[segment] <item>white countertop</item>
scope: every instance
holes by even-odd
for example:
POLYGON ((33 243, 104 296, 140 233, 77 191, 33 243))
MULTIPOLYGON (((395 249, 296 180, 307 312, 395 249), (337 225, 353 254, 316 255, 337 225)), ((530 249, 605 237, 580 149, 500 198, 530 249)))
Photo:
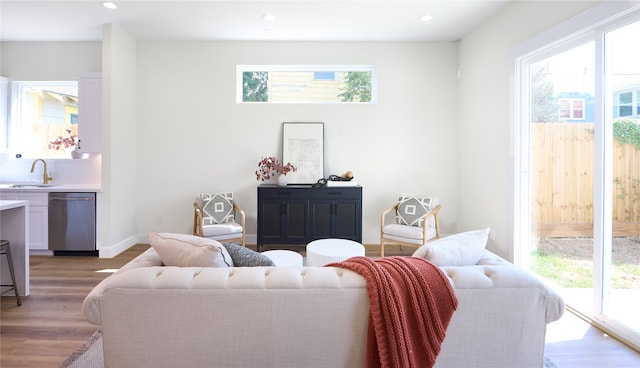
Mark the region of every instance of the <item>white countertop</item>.
POLYGON ((97 184, 57 184, 53 183, 45 185, 38 183, 12 183, 8 184, 0 184, 0 192, 12 192, 16 191, 27 192, 46 192, 44 193, 53 192, 101 192, 101 185, 97 184))
POLYGON ((17 200, 0 200, 0 211, 5 210, 21 207, 23 207, 27 206, 28 202, 29 201, 17 200))

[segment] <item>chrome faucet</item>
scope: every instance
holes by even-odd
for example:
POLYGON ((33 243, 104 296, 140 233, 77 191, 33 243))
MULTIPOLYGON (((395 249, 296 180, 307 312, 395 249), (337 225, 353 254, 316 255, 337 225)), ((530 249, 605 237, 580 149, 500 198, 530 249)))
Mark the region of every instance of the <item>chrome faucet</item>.
POLYGON ((47 174, 47 165, 44 159, 37 159, 33 161, 31 169, 31 173, 33 173, 37 162, 40 161, 43 163, 43 184, 48 184, 49 181, 54 179, 53 178, 47 174))

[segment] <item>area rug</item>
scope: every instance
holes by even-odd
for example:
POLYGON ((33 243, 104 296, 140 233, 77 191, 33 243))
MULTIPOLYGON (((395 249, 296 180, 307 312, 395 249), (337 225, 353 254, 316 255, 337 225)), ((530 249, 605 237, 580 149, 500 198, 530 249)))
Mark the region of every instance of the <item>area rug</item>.
POLYGON ((104 368, 102 338, 101 331, 96 331, 84 344, 84 345, 71 354, 60 366, 60 368, 104 368))
POLYGON ((544 359, 544 368, 558 368, 556 364, 551 361, 550 359, 545 356, 544 359))

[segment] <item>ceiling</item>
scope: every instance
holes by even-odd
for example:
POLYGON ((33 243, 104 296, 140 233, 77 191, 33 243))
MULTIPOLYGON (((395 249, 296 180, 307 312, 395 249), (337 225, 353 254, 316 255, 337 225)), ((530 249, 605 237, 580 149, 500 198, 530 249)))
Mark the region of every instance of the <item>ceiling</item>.
POLYGON ((193 1, 111 0, 119 6, 114 10, 106 9, 100 0, 42 1, 24 0, 10 1, 0 0, 0 41, 99 41, 102 37, 102 24, 119 23, 137 40, 268 40, 309 41, 453 41, 458 40, 506 6, 511 0, 443 0, 437 1, 353 0, 347 1, 325 0, 293 0, 283 1, 257 0, 200 0, 193 1), (273 14, 277 19, 268 23, 262 19, 263 14, 273 14), (426 14, 433 16, 430 21, 421 21, 420 17, 426 14))

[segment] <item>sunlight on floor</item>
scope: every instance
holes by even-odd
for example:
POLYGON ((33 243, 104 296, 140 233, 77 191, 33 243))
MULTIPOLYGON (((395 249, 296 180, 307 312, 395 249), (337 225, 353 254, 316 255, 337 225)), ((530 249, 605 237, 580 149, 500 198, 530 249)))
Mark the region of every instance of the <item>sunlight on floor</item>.
POLYGON ((113 273, 117 271, 119 269, 104 269, 100 270, 97 270, 96 273, 113 273))
POLYGON ((562 323, 550 323, 547 327, 547 333, 546 342, 549 343, 571 341, 577 341, 582 339, 592 326, 577 317, 570 312, 565 310, 563 317, 562 323))

